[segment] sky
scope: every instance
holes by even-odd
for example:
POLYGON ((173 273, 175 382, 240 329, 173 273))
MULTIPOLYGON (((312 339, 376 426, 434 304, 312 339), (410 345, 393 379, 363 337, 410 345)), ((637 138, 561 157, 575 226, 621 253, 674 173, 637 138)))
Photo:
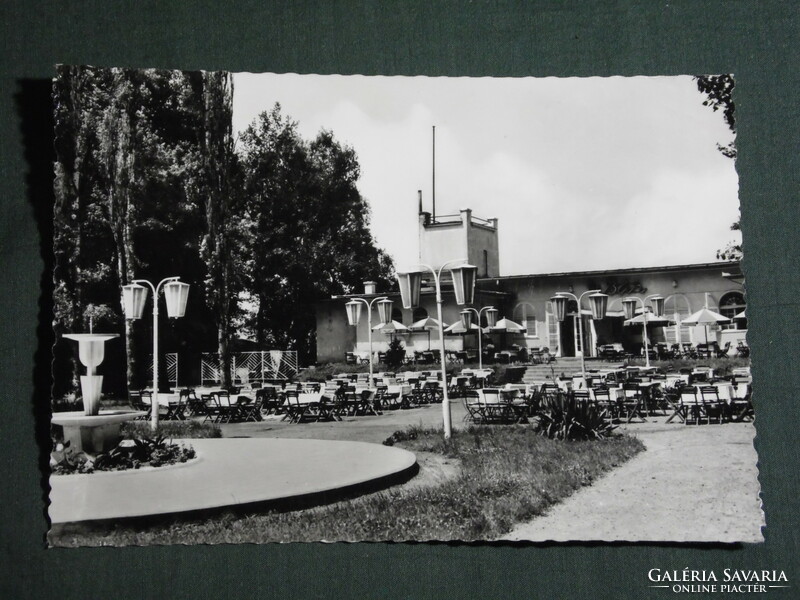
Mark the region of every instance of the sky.
POLYGON ((418 256, 418 190, 422 190, 424 211, 432 210, 432 126, 436 126, 436 214, 455 214, 462 208, 472 208, 474 217, 499 219, 500 273, 510 275, 673 265, 714 262, 717 250, 740 236, 729 228, 739 215, 738 180, 733 160, 723 156, 716 147, 734 138, 720 113, 702 105, 703 97, 690 76, 585 78, 452 78, 271 74, 234 74, 233 131, 241 132, 261 113, 279 102, 284 114, 297 121, 300 134, 310 140, 322 129, 330 130, 339 141, 354 148, 362 168, 358 188, 371 207, 371 230, 378 246, 392 255, 397 266, 415 264, 418 256))

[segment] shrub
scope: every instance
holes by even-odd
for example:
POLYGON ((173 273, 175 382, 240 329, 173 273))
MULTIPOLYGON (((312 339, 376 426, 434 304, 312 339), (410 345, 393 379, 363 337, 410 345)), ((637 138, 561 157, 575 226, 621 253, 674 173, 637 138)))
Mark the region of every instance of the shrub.
POLYGON ((62 475, 81 473, 91 473, 95 471, 110 471, 134 469, 146 466, 156 467, 188 461, 196 456, 193 448, 166 442, 162 435, 151 438, 147 437, 124 440, 109 452, 98 454, 93 458, 82 452, 77 452, 72 449, 69 441, 54 440, 50 463, 52 475, 62 475))
POLYGON ((395 337, 389 344, 385 359, 386 365, 391 369, 396 369, 402 365, 406 355, 405 348, 400 339, 395 337))
POLYGON ((541 397, 537 413, 537 420, 534 429, 541 434, 551 439, 572 440, 581 440, 602 439, 610 436, 615 427, 609 423, 604 412, 594 405, 586 402, 577 401, 572 395, 560 393, 556 395, 541 397))

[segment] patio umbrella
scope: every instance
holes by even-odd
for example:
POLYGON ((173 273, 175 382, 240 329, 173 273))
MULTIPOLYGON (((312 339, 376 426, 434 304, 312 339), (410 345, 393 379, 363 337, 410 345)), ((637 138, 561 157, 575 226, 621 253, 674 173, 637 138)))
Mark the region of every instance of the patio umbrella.
POLYGON ((707 326, 719 323, 731 322, 730 319, 720 314, 710 310, 704 307, 687 318, 681 321, 681 325, 703 325, 705 330, 705 341, 708 345, 707 332, 707 326))
POLYGON ((734 316, 733 319, 746 319, 746 310, 744 310, 734 316))
MULTIPOLYGON (((450 334, 454 335, 467 333, 467 329, 466 331, 459 320, 444 329, 445 334, 450 334)), ((470 327, 470 332, 475 332, 481 329, 476 323, 472 323, 470 327)))
POLYGON ((495 327, 487 327, 485 331, 489 333, 502 333, 501 346, 501 350, 506 347, 505 333, 523 333, 527 330, 523 326, 507 318, 503 318, 496 322, 495 327))
POLYGON ((373 331, 380 331, 391 336, 398 333, 405 333, 409 332, 409 328, 397 321, 393 320, 385 324, 382 323, 373 327, 373 331))
MULTIPOLYGON (((674 321, 665 317, 658 317, 652 314, 648 314, 647 319, 647 325, 663 326, 671 324, 674 324, 674 321)), ((641 314, 633 318, 624 321, 624 326, 635 325, 642 325, 644 322, 644 316, 641 314)))
POLYGON ((525 331, 525 327, 507 318, 503 318, 498 321, 494 327, 490 328, 490 331, 508 332, 515 333, 521 333, 525 331))
MULTIPOLYGON (((410 327, 411 332, 420 332, 425 331, 428 335, 428 350, 430 350, 430 332, 433 330, 438 330, 439 326, 439 321, 430 317, 425 318, 413 323, 410 327)), ((444 325, 445 329, 447 326, 445 323, 444 325)))

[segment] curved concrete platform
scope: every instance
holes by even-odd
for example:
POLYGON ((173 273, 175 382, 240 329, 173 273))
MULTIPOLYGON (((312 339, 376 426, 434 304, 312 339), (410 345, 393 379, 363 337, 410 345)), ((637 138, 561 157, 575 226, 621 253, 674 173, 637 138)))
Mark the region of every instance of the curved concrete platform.
POLYGON ((116 472, 100 472, 84 475, 50 476, 51 485, 49 515, 53 525, 89 521, 103 521, 258 505, 304 506, 313 498, 320 503, 359 491, 370 491, 411 475, 416 467, 416 455, 402 449, 361 442, 287 439, 207 439, 175 440, 195 449, 199 457, 189 462, 173 466, 116 472))

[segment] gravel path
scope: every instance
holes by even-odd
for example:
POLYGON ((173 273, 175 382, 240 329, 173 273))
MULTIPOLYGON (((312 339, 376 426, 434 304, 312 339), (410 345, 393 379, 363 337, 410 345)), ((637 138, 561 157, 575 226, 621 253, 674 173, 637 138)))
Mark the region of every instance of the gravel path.
POLYGON ((630 425, 625 428, 640 439, 648 449, 551 509, 548 514, 515 528, 505 539, 533 541, 626 541, 763 542, 764 517, 760 503, 756 452, 753 446, 755 429, 752 423, 732 423, 721 425, 685 426, 678 424, 665 424, 663 417, 647 423, 630 425))

